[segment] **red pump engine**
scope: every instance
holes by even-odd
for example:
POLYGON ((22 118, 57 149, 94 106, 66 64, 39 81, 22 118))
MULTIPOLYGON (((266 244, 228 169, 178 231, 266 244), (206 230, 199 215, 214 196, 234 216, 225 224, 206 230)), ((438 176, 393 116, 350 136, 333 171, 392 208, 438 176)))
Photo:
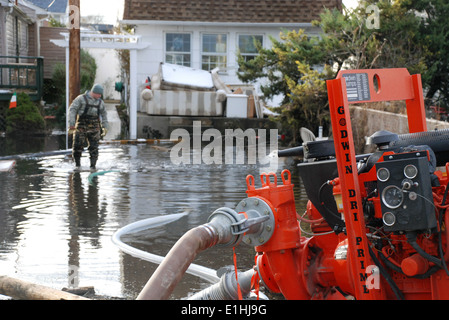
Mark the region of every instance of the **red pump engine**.
POLYGON ((255 188, 253 176, 247 177, 248 197, 262 200, 270 206, 275 223, 270 239, 255 247, 257 253, 256 266, 260 278, 266 287, 272 291, 282 293, 286 299, 345 299, 349 296, 359 299, 449 299, 449 271, 447 265, 449 257, 449 218, 448 209, 449 130, 427 131, 420 75, 409 75, 406 69, 383 69, 341 71, 336 79, 327 82, 333 134, 333 140, 306 142, 300 147, 278 152, 280 156, 296 154, 304 157, 298 168, 309 199, 306 212, 300 216, 296 212, 289 170, 282 171, 282 184, 278 185, 275 173, 262 175, 262 188, 255 188), (369 140, 378 147, 373 154, 355 155, 348 104, 354 103, 391 100, 406 100, 410 134, 399 135, 385 131, 376 132, 369 140), (300 231, 301 220, 310 224, 310 231, 300 231))

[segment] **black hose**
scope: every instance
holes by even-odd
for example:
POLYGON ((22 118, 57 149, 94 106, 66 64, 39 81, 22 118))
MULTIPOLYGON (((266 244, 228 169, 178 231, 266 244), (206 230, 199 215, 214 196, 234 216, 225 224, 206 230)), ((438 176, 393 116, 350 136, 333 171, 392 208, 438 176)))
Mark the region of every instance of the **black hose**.
POLYGON ((334 212, 329 208, 327 206, 323 198, 323 190, 326 185, 332 186, 327 182, 329 181, 327 181, 323 183, 319 189, 319 199, 321 204, 328 213, 333 216, 339 220, 343 223, 344 223, 340 215, 334 212))
POLYGON ((441 268, 443 268, 442 263, 440 259, 436 257, 431 255, 421 248, 417 242, 417 233, 412 231, 410 231, 406 233, 407 242, 416 250, 416 252, 429 261, 434 263, 436 265, 441 268))
POLYGON ((303 156, 304 152, 303 146, 297 146, 299 147, 295 147, 287 149, 282 150, 278 150, 278 157, 282 157, 299 156, 303 156))
POLYGON ((400 289, 399 289, 394 281, 390 275, 385 269, 375 255, 370 246, 368 246, 369 252, 370 255, 373 261, 379 269, 381 274, 386 280, 395 295, 398 300, 404 300, 404 297, 400 289))
MULTIPOLYGON (((445 260, 444 257, 442 242, 442 233, 441 228, 443 220, 443 214, 446 214, 445 210, 441 209, 439 213, 439 223, 440 229, 438 233, 438 235, 439 251, 441 260, 443 269, 444 269, 447 275, 449 275, 449 271, 445 260)), ((444 206, 445 204, 449 189, 449 183, 448 183, 445 190, 442 201, 441 206, 444 206)), ((448 241, 449 239, 445 239, 448 241)), ((446 228, 448 227, 447 225, 446 228)))
MULTIPOLYGON (((385 257, 382 252, 378 252, 381 259, 385 264, 388 268, 392 269, 392 270, 405 275, 401 267, 398 266, 394 264, 385 257)), ((426 273, 416 275, 411 277, 412 278, 421 279, 425 279, 429 277, 439 270, 441 269, 439 267, 435 265, 425 272, 426 273)))

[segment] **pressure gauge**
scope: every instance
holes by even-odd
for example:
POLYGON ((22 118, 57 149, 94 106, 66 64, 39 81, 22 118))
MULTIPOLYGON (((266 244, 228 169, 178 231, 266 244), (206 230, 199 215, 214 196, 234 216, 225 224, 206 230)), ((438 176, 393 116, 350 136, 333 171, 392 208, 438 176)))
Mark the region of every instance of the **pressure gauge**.
POLYGON ((390 185, 383 190, 382 195, 382 201, 384 205, 391 209, 395 209, 399 207, 402 203, 404 199, 403 191, 398 187, 393 185, 390 185))
POLYGON ((404 174, 406 178, 412 179, 416 177, 418 173, 418 169, 414 165, 410 164, 406 166, 405 166, 404 170, 404 174))
POLYGON ((384 212, 382 219, 385 225, 387 226, 391 226, 395 224, 396 220, 396 218, 394 214, 390 212, 386 212, 385 214, 384 212))
POLYGON ((377 176, 378 180, 382 182, 386 182, 390 177, 390 173, 388 169, 386 168, 379 168, 377 172, 377 176))

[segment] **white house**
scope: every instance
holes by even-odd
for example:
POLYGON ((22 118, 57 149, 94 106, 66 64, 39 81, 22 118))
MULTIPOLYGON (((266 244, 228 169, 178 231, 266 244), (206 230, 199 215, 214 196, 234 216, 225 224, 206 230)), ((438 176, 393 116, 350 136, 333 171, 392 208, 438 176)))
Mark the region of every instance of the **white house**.
MULTIPOLYGON (((161 62, 181 65, 210 71, 218 67, 220 78, 227 84, 236 84, 240 83, 236 73, 238 67, 237 60, 237 55, 239 51, 249 59, 257 53, 252 42, 254 38, 261 42, 266 49, 270 47, 270 35, 278 39, 282 30, 304 29, 310 34, 314 34, 319 31, 310 23, 319 17, 320 12, 325 8, 337 8, 341 10, 342 0, 183 0, 124 0, 124 16, 121 24, 135 26, 135 34, 141 36, 141 41, 150 44, 147 48, 136 52, 136 60, 135 69, 130 72, 136 72, 137 83, 141 84, 149 77, 157 73, 161 62)), ((136 110, 142 111, 139 105, 136 110)))

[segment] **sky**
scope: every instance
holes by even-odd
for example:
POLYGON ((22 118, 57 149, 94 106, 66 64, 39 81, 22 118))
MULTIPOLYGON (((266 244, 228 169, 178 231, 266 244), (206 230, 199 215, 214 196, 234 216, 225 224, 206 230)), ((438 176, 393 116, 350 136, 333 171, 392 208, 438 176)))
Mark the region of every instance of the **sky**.
MULTIPOLYGON (((80 0, 81 12, 81 16, 91 16, 89 15, 98 16, 104 16, 103 22, 109 24, 115 24, 117 21, 122 19, 123 15, 124 0, 80 0)), ((358 0, 343 0, 343 2, 346 6, 351 7, 355 6, 358 2, 358 0)))
POLYGON ((343 0, 343 4, 348 7, 356 7, 359 1, 360 0, 343 0))
POLYGON ((104 16, 103 23, 110 24, 115 24, 118 20, 122 20, 123 16, 124 0, 80 0, 81 16, 104 16))

